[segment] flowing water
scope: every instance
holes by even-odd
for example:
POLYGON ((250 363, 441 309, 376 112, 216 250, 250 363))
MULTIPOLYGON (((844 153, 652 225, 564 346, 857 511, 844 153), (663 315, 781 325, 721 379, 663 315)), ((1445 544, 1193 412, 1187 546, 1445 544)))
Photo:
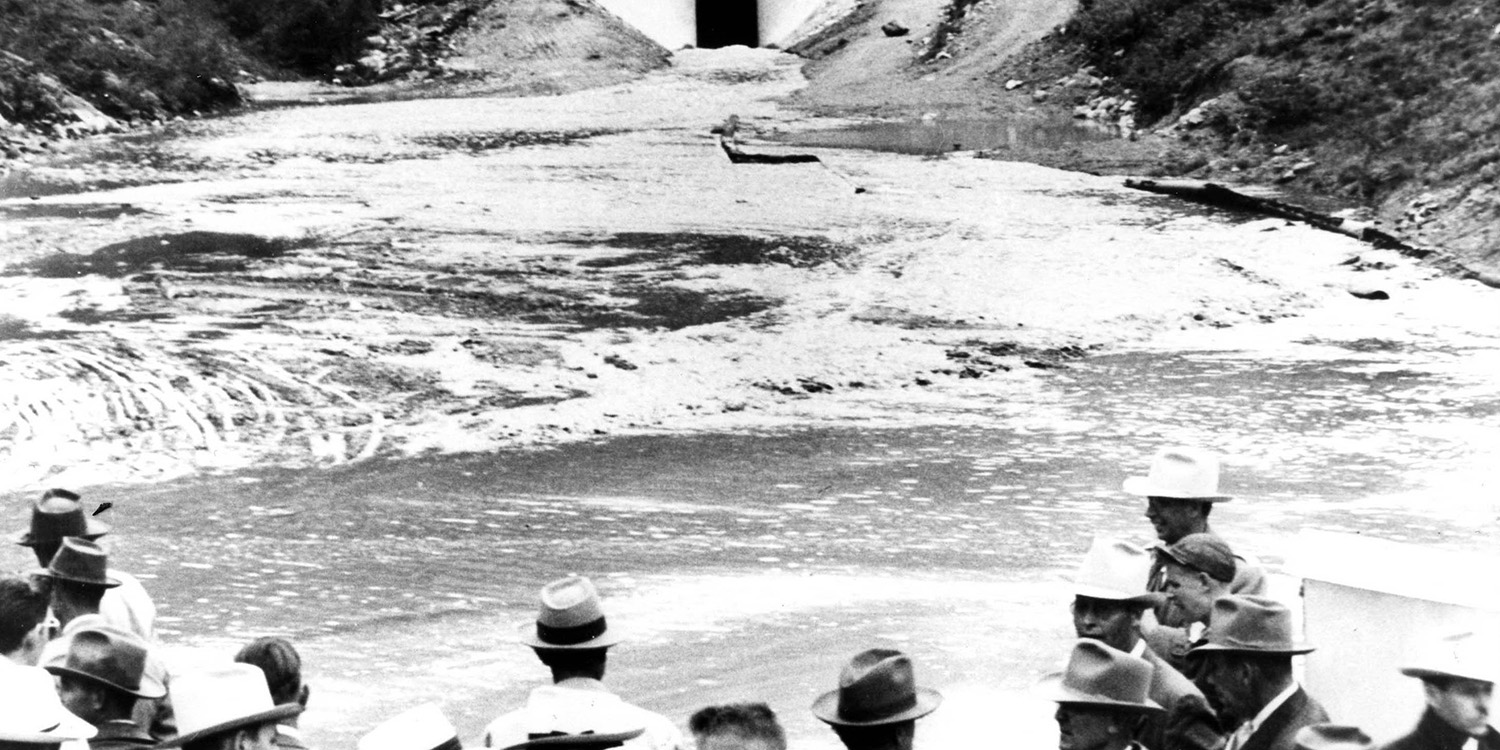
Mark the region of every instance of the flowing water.
POLYGON ((437 699, 470 739, 495 713, 519 703, 546 674, 513 634, 533 614, 535 589, 554 576, 580 572, 598 580, 612 616, 632 637, 614 652, 609 680, 620 691, 681 721, 698 706, 734 700, 766 700, 780 713, 796 747, 833 747, 833 736, 806 712, 814 696, 832 687, 841 662, 863 647, 890 645, 914 654, 921 681, 943 690, 948 704, 918 726, 928 746, 969 744, 996 712, 1037 746, 1050 746, 1050 706, 1033 692, 1038 676, 1057 667, 1070 641, 1067 576, 1095 533, 1150 541, 1140 501, 1117 490, 1164 441, 1198 442, 1228 453, 1224 484, 1236 499, 1215 508, 1215 529, 1277 569, 1304 528, 1363 532, 1455 549, 1494 549, 1497 503, 1478 494, 1500 432, 1500 393, 1492 379, 1495 351, 1417 351, 1377 341, 1352 341, 1305 360, 1273 361, 1229 353, 1134 353, 1093 357, 1047 374, 1045 387, 1022 404, 976 404, 967 419, 900 430, 841 428, 753 434, 634 437, 539 451, 366 463, 338 470, 252 473, 128 489, 97 488, 89 497, 113 500, 117 565, 140 576, 160 606, 159 632, 183 660, 222 655, 256 634, 287 634, 303 649, 314 694, 304 724, 321 747, 343 747, 385 715, 418 702, 437 699))

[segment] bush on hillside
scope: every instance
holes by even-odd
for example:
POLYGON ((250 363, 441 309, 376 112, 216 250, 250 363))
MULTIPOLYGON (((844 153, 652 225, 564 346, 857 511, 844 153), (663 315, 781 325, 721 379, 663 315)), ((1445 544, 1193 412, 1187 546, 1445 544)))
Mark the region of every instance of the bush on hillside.
POLYGON ((210 4, 236 37, 246 41, 260 55, 273 63, 305 73, 325 73, 338 63, 348 61, 357 55, 364 39, 379 29, 382 0, 211 0, 210 4))

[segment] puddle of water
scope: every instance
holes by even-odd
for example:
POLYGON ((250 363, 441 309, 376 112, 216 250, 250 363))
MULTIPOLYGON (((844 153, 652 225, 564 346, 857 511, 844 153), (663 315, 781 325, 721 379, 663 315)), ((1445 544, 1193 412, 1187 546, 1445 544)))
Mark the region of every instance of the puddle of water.
POLYGON ((596 246, 637 251, 622 255, 585 259, 579 262, 580 267, 606 268, 650 262, 695 261, 720 265, 755 264, 776 264, 797 267, 810 267, 839 260, 856 251, 856 247, 815 236, 787 236, 765 237, 744 235, 681 233, 625 232, 598 238, 566 238, 553 241, 576 245, 596 246))
POLYGON ((936 155, 960 150, 1003 149, 1051 149, 1084 142, 1114 140, 1118 135, 1101 127, 1082 124, 1070 119, 1045 119, 1033 120, 1011 119, 972 120, 939 118, 932 120, 864 123, 843 128, 766 136, 770 140, 796 146, 861 149, 919 155, 936 155))
POLYGON ((115 278, 121 278, 157 268, 203 273, 243 272, 249 265, 249 261, 280 257, 297 245, 294 241, 243 234, 196 231, 179 234, 147 236, 108 245, 87 255, 55 254, 28 264, 35 275, 50 278, 69 278, 92 274, 115 278))
POLYGON ((20 203, 0 207, 0 215, 10 219, 59 218, 78 219, 111 220, 123 216, 144 214, 148 211, 129 204, 93 204, 20 203))

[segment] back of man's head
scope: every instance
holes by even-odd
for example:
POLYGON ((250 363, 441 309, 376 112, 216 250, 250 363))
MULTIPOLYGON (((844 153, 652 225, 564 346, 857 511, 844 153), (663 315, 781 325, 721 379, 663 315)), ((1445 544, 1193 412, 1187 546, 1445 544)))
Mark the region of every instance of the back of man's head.
POLYGON ((0 655, 12 655, 22 650, 27 644, 27 639, 45 619, 48 606, 48 597, 33 585, 29 579, 18 576, 7 576, 0 579, 0 655))
POLYGON ((915 723, 913 719, 893 723, 869 726, 837 725, 830 725, 848 750, 911 750, 913 746, 915 723))
POLYGON ((234 657, 234 661, 253 665, 263 670, 274 703, 278 705, 293 703, 305 704, 306 700, 301 673, 302 667, 300 656, 291 643, 284 638, 274 637, 261 637, 243 647, 234 657))
POLYGON ((533 649, 540 661, 551 670, 555 682, 573 678, 582 678, 602 680, 606 671, 607 657, 607 648, 581 648, 575 649, 534 647, 533 649))
POLYGON ((769 706, 764 703, 738 703, 701 708, 690 717, 689 727, 697 743, 697 750, 786 750, 786 738, 783 730, 769 706))

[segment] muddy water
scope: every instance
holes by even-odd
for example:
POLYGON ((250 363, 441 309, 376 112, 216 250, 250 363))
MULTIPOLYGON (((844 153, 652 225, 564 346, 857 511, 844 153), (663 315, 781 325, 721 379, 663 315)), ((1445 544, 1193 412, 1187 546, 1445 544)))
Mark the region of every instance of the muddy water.
POLYGON ((919 155, 932 155, 964 150, 1017 149, 1052 149, 1085 142, 1109 140, 1119 137, 1113 129, 1061 118, 1039 120, 1014 118, 985 120, 938 118, 916 121, 882 121, 858 124, 840 128, 806 131, 771 138, 787 144, 827 148, 850 148, 919 155))
POLYGON ((922 679, 945 690, 949 704, 920 725, 928 746, 970 744, 997 711, 1035 746, 1050 746, 1050 709, 1031 686, 1060 659, 1068 639, 1066 574, 1096 532, 1149 541, 1139 502, 1116 491, 1123 476, 1144 469, 1145 456, 1164 441, 1201 441, 1233 455, 1224 483, 1238 498, 1214 511, 1219 532, 1279 567, 1302 527, 1357 531, 1458 549, 1494 549, 1496 506, 1464 479, 1491 462, 1500 431, 1500 392, 1491 379, 1494 351, 1419 351, 1378 340, 1316 342, 1320 357, 1274 361, 1223 353, 1109 355, 1083 360, 1048 374, 1047 387, 1023 404, 976 404, 964 420, 899 431, 844 428, 761 434, 638 437, 544 451, 364 464, 336 471, 252 473, 125 491, 93 490, 92 499, 113 499, 119 566, 142 576, 161 608, 160 631, 183 661, 223 654, 254 634, 281 633, 296 638, 312 671, 313 703, 304 723, 322 747, 343 747, 389 711, 423 700, 440 700, 467 737, 546 676, 526 650, 510 642, 540 583, 569 571, 596 577, 632 640, 617 650, 610 680, 619 689, 679 720, 707 703, 762 698, 781 713, 796 747, 832 747, 832 737, 805 710, 854 650, 883 643, 915 654, 922 679))

